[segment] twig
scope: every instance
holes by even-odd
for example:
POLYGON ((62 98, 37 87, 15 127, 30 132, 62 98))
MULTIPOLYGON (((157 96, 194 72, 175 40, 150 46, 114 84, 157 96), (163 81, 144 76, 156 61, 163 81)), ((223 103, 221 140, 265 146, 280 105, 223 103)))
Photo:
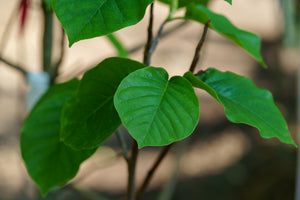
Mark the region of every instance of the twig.
POLYGON ((157 46, 157 45, 162 34, 163 29, 165 25, 168 21, 167 20, 163 22, 160 27, 158 31, 157 35, 152 43, 151 47, 149 51, 150 55, 152 54, 157 46))
POLYGON ((134 139, 133 141, 132 149, 131 151, 131 155, 130 159, 128 163, 128 178, 127 195, 127 200, 135 200, 135 172, 137 159, 138 153, 138 145, 136 141, 134 139))
POLYGON ((61 53, 60 51, 60 56, 56 63, 51 67, 51 71, 50 75, 51 79, 51 84, 54 84, 55 80, 58 76, 59 74, 58 72, 64 57, 65 51, 65 33, 63 28, 61 26, 61 35, 62 33, 61 37, 60 48, 61 53))
POLYGON ((208 29, 209 28, 210 20, 205 24, 203 31, 202 36, 196 48, 193 60, 190 67, 189 71, 194 72, 195 69, 200 57, 200 53, 203 45, 204 44, 208 29))
POLYGON ((129 165, 129 157, 127 151, 127 145, 125 140, 122 134, 119 129, 117 129, 116 134, 118 140, 122 148, 123 152, 124 158, 129 165))
MULTIPOLYGON (((187 21, 184 21, 170 28, 161 34, 160 40, 161 39, 173 33, 174 33, 174 31, 179 29, 183 27, 189 23, 189 21, 185 20, 187 21)), ((135 52, 139 50, 143 47, 144 47, 144 44, 139 44, 134 47, 130 49, 129 50, 129 54, 135 53, 135 52)))
POLYGON ((52 10, 48 10, 46 5, 43 1, 42 4, 43 14, 44 20, 44 24, 43 43, 43 70, 49 73, 50 75, 52 68, 51 70, 52 52, 53 33, 53 12, 52 10))
POLYGON ((136 199, 138 200, 146 189, 147 188, 154 173, 158 167, 169 151, 173 144, 173 142, 171 145, 165 146, 159 155, 157 159, 154 163, 153 165, 148 172, 148 173, 143 182, 143 183, 139 189, 136 194, 136 199))
POLYGON ((150 50, 152 45, 151 46, 153 39, 153 17, 154 3, 152 3, 150 7, 150 16, 148 28, 148 36, 147 41, 144 52, 144 57, 143 61, 146 66, 150 65, 151 54, 150 50))
POLYGON ((25 76, 27 72, 23 67, 17 65, 12 63, 13 62, 8 61, 5 59, 1 57, 0 56, 0 61, 17 70, 23 74, 25 76))

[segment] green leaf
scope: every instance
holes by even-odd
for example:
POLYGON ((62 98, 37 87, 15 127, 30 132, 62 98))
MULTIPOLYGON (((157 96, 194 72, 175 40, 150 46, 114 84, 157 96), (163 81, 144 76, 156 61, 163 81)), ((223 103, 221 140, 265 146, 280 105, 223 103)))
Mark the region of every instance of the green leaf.
POLYGON ((194 76, 191 72, 188 72, 183 76, 188 79, 194 86, 205 90, 215 98, 220 104, 224 106, 226 116, 231 122, 247 124, 257 128, 263 138, 277 137, 281 142, 296 145, 292 139, 288 130, 287 124, 281 113, 275 104, 271 93, 267 90, 259 88, 248 78, 229 72, 222 72, 211 68, 198 76, 198 78, 194 76))
POLYGON ((115 109, 113 102, 113 97, 121 81, 130 73, 138 69, 140 69, 146 66, 138 62, 129 59, 114 57, 105 60, 92 69, 85 73, 81 81, 76 94, 65 104, 62 112, 61 123, 62 123, 60 137, 63 142, 75 149, 85 149, 96 148, 110 136, 121 124, 117 111, 115 109))
POLYGON ((93 154, 95 150, 83 151, 76 151, 67 146, 59 140, 60 120, 61 110, 64 104, 74 93, 79 83, 79 80, 73 80, 66 83, 52 86, 38 102, 28 117, 23 125, 21 133, 21 151, 23 159, 24 160, 29 174, 44 195, 53 187, 62 185, 64 184, 75 176, 81 163, 93 154))
POLYGON ((118 56, 122 57, 126 57, 124 58, 128 57, 129 52, 127 50, 123 45, 119 39, 113 34, 108 34, 107 37, 112 44, 114 46, 118 53, 118 56))
POLYGON ((239 29, 232 24, 227 18, 221 15, 214 13, 209 10, 204 6, 200 5, 190 4, 187 8, 185 18, 197 21, 205 25, 211 19, 209 27, 218 32, 231 40, 246 51, 256 59, 263 67, 268 68, 264 61, 260 53, 261 42, 260 38, 256 35, 252 33, 239 29))
POLYGON ((191 84, 184 78, 179 76, 175 76, 168 80, 168 74, 164 69, 160 68, 147 67, 132 73, 123 80, 118 88, 114 98, 114 103, 123 124, 128 130, 132 137, 135 138, 140 149, 145 146, 159 146, 166 145, 184 138, 191 134, 197 124, 199 116, 199 102, 191 84))
POLYGON ((133 25, 139 22, 144 16, 146 7, 154 1, 154 0, 83 0, 53 0, 52 5, 55 12, 58 18, 62 24, 68 36, 69 40, 70 46, 74 43, 78 41, 108 34, 116 31, 125 27, 133 25))
MULTIPOLYGON (((211 0, 179 0, 178 4, 178 8, 186 7, 187 6, 192 3, 198 4, 207 5, 207 3, 211 0)), ((159 0, 160 2, 170 5, 172 5, 172 0, 159 0)))
POLYGON ((232 0, 224 0, 227 2, 231 5, 232 5, 232 0))

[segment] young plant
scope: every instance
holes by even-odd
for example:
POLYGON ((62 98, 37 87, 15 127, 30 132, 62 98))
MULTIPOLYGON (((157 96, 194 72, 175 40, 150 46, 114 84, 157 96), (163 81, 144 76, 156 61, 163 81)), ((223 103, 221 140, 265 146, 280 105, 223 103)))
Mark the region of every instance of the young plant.
MULTIPOLYGON (((256 35, 237 28, 227 19, 223 16, 210 11, 207 7, 209 0, 159 0, 170 6, 170 13, 159 29, 157 35, 153 37, 152 31, 154 12, 154 0, 54 0, 43 0, 48 6, 53 9, 68 36, 70 45, 81 40, 106 35, 123 28, 137 23, 143 18, 146 8, 150 5, 150 17, 148 31, 148 39, 145 46, 144 59, 143 63, 125 58, 117 57, 107 58, 85 73, 81 80, 74 79, 67 82, 52 86, 42 97, 28 116, 22 128, 21 139, 21 149, 23 158, 29 174, 44 195, 52 188, 66 183, 75 176, 81 163, 92 155, 101 144, 115 132, 119 134, 117 130, 120 125, 125 126, 133 139, 131 157, 125 156, 128 164, 129 173, 127 195, 128 200, 138 199, 146 188, 152 174, 147 177, 140 188, 136 193, 134 181, 134 171, 139 148, 147 146, 166 146, 163 150, 153 169, 155 170, 174 142, 179 141, 189 136, 195 128, 199 119, 199 102, 193 87, 203 89, 224 107, 226 116, 231 122, 247 124, 257 128, 263 138, 276 137, 282 142, 296 146, 290 135, 287 125, 281 113, 275 104, 271 93, 264 89, 259 88, 249 79, 230 72, 222 72, 216 69, 212 68, 194 73, 208 28, 213 29, 231 40, 246 51, 264 67, 267 67, 260 54, 260 38, 256 35), (182 76, 169 77, 168 73, 162 68, 149 66, 151 61, 151 56, 160 38, 165 24, 174 20, 194 20, 204 25, 204 31, 196 48, 195 55, 189 70, 182 76), (185 9, 185 16, 173 18, 174 13, 181 8, 185 9)), ((231 4, 231 0, 226 1, 231 4)))

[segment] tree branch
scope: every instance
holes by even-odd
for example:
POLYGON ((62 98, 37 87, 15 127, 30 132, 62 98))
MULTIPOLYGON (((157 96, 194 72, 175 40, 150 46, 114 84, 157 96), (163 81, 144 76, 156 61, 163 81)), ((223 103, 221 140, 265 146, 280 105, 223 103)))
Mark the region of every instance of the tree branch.
POLYGON ((144 56, 143 63, 147 66, 151 65, 150 64, 151 56, 151 51, 150 53, 151 46, 153 39, 153 17, 154 3, 152 3, 150 7, 150 16, 148 28, 148 37, 144 52, 144 56))
POLYGON ((131 153, 131 156, 129 161, 128 164, 128 178, 127 195, 127 200, 135 200, 135 172, 137 159, 138 153, 138 145, 136 141, 134 139, 133 141, 131 153))
POLYGON ((143 183, 140 188, 137 192, 136 195, 136 199, 138 200, 144 192, 148 186, 152 178, 154 173, 158 167, 169 151, 173 144, 173 143, 169 145, 164 147, 163 149, 156 160, 153 165, 148 172, 148 173, 143 182, 143 183))
POLYGON ((190 66, 190 67, 189 71, 194 72, 195 69, 200 57, 200 53, 206 38, 207 32, 209 27, 210 21, 210 20, 205 24, 201 38, 196 48, 193 60, 190 66))

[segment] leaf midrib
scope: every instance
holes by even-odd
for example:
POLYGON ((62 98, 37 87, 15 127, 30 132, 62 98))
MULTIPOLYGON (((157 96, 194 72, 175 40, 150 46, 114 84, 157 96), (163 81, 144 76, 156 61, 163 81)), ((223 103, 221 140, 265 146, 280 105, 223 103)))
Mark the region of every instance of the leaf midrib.
POLYGON ((146 132, 146 133, 141 141, 143 143, 147 136, 148 136, 150 128, 151 128, 153 123, 155 119, 160 106, 165 95, 168 87, 169 86, 169 82, 167 79, 167 82, 162 94, 159 102, 157 106, 157 110, 156 108, 154 115, 153 113, 153 116, 151 120, 151 123, 150 123, 146 132))

